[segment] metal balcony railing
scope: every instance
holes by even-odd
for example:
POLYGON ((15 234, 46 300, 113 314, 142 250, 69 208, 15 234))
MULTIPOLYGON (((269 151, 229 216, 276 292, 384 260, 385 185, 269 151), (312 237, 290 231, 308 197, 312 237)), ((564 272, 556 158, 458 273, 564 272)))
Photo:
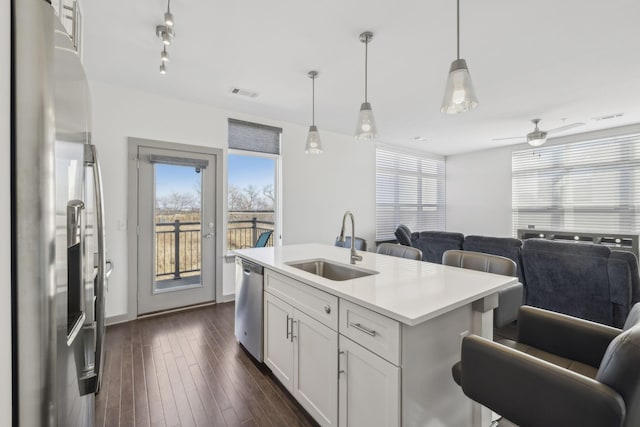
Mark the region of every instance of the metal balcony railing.
MULTIPOLYGON (((156 223, 156 276, 163 280, 171 278, 180 279, 182 274, 198 272, 201 270, 201 243, 202 235, 200 222, 182 222, 178 220, 172 222, 164 222, 156 223)), ((228 221, 227 244, 227 250, 253 247, 261 233, 274 229, 274 221, 259 220, 255 217, 248 220, 236 220, 228 221)), ((267 241, 267 246, 273 246, 273 235, 267 241)), ((228 212, 233 215, 239 212, 228 212)))

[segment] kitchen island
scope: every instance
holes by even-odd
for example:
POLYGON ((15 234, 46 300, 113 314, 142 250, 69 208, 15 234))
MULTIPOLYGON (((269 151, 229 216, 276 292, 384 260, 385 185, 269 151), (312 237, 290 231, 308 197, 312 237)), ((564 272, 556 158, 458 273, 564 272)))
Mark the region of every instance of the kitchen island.
POLYGON ((434 426, 460 427, 489 425, 491 413, 468 400, 451 378, 451 366, 460 358, 460 343, 463 336, 471 332, 491 339, 493 324, 492 310, 497 306, 497 291, 517 281, 515 278, 359 251, 364 258, 354 266, 349 264, 349 249, 317 244, 236 250, 235 255, 264 266, 264 361, 273 373, 302 405, 321 425, 358 426, 434 426), (332 280, 294 266, 302 263, 305 267, 319 262, 329 263, 365 276, 346 280, 332 280))

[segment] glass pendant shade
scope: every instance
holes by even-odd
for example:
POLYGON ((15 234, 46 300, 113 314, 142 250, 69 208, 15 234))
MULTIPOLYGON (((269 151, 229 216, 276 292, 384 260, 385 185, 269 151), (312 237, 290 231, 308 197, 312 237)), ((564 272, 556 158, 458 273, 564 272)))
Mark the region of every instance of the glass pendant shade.
POLYGON ((377 135, 377 130, 370 102, 363 102, 360 109, 355 135, 355 139, 360 140, 373 140, 377 135))
POLYGON ((321 154, 323 151, 323 149, 319 132, 316 125, 310 125, 308 136, 306 141, 305 152, 307 154, 321 154))
POLYGON ((451 65, 441 109, 441 113, 454 114, 465 112, 477 107, 478 102, 465 59, 456 59, 451 65))

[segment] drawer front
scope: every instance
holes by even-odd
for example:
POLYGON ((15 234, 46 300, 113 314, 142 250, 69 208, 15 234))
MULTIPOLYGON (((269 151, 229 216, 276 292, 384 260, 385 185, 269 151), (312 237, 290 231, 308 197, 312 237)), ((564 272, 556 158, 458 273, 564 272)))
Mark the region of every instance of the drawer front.
POLYGON ((289 303, 297 309, 334 330, 338 331, 338 298, 332 295, 308 285, 275 272, 265 269, 265 290, 270 293, 289 303))
POLYGON ((401 328, 399 322, 343 299, 340 299, 340 312, 339 333, 349 338, 383 358, 396 365, 400 365, 401 339, 401 328))

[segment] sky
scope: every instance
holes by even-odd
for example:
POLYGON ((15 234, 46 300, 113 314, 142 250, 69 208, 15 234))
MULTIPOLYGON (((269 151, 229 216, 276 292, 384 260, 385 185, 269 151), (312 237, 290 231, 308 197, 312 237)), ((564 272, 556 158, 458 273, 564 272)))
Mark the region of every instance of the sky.
POLYGON ((228 157, 228 186, 234 185, 242 189, 250 185, 254 185, 261 189, 268 184, 274 185, 275 175, 275 160, 271 158, 260 157, 241 155, 230 154, 228 157))
MULTIPOLYGON (((275 160, 271 158, 230 154, 228 158, 228 186, 234 185, 242 189, 250 185, 255 185, 260 189, 269 184, 273 185, 275 178, 275 160)), ((156 163, 156 198, 164 197, 173 192, 182 192, 197 194, 202 174, 195 172, 195 168, 191 167, 161 164, 156 163)))

